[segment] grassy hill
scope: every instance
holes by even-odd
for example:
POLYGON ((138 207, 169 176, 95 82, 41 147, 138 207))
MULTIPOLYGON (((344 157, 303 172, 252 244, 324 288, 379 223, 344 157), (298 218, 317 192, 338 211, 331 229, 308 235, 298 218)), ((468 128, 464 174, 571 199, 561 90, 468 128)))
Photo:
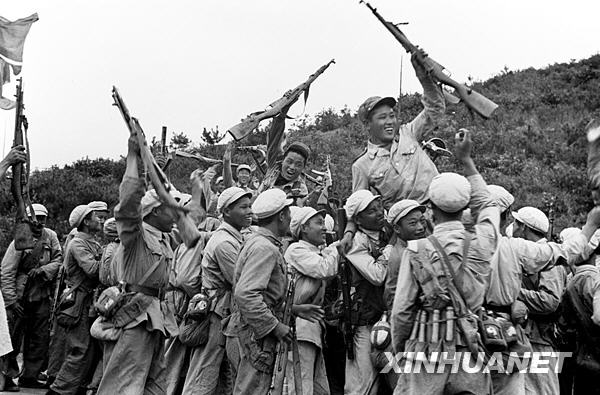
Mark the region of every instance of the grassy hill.
MULTIPOLYGON (((488 182, 503 185, 516 196, 516 208, 526 205, 532 205, 546 211, 552 197, 556 202, 556 229, 582 224, 591 204, 587 186, 586 167, 587 148, 583 129, 589 119, 600 116, 600 54, 581 61, 555 64, 541 70, 504 71, 487 81, 473 84, 473 88, 493 100, 500 106, 492 118, 486 121, 472 117, 463 105, 449 106, 444 121, 432 134, 440 137, 450 144, 457 129, 464 126, 475 132, 475 161, 488 182)), ((43 203, 50 209, 49 225, 61 233, 68 231, 67 220, 71 209, 77 204, 93 200, 105 200, 113 207, 117 200, 118 184, 124 170, 124 161, 94 160, 84 159, 62 168, 55 167, 32 174, 31 188, 34 199, 43 203)), ((351 191, 351 162, 363 151, 368 137, 355 116, 355 109, 325 109, 311 119, 300 120, 289 134, 288 141, 299 140, 309 145, 314 154, 308 167, 323 169, 326 155, 331 155, 332 170, 338 193, 345 198, 351 191)), ((10 240, 14 207, 7 183, 0 185, 0 237, 0 255, 10 240)), ((177 160, 167 173, 177 188, 189 191, 189 174, 197 164, 189 160, 177 160)), ((405 95, 399 99, 399 118, 405 122, 409 121, 422 110, 419 95, 405 95)), ((220 157, 224 147, 196 143, 189 147, 211 157, 220 157)), ((440 171, 456 171, 456 162, 451 158, 439 160, 437 164, 440 171)), ((256 144, 264 141, 264 130, 249 138, 244 144, 256 144)), ((234 161, 245 159, 234 155, 234 161)))

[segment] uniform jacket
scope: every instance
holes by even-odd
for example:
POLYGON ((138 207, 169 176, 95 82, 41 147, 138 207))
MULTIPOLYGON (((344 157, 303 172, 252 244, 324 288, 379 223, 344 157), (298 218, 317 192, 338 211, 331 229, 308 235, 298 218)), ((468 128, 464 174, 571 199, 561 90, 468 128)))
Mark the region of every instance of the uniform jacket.
MULTIPOLYGON (((439 224, 434 227, 433 235, 437 238, 449 257, 450 262, 458 278, 456 282, 468 308, 475 313, 482 307, 489 280, 490 270, 490 261, 495 251, 500 237, 499 228, 499 210, 494 204, 486 185, 480 174, 467 177, 472 187, 470 206, 477 219, 471 240, 466 264, 463 263, 463 255, 465 228, 461 221, 450 221, 439 224)), ((430 281, 432 276, 438 277, 440 273, 431 273, 429 262, 439 262, 438 267, 442 264, 431 242, 425 243, 426 251, 418 251, 419 241, 410 241, 401 262, 391 318, 392 336, 393 345, 396 352, 402 351, 411 331, 417 310, 421 307, 421 298, 426 297, 434 297, 438 295, 423 295, 422 285, 430 281), (428 262, 420 263, 415 259, 423 255, 428 262)))
POLYGON ((411 122, 400 126, 390 148, 379 147, 369 142, 366 151, 352 165, 352 190, 368 189, 381 196, 386 211, 396 202, 403 199, 413 199, 423 203, 427 198, 427 194, 430 182, 438 173, 436 166, 421 147, 420 140, 426 132, 434 128, 445 110, 445 103, 441 90, 431 80, 422 83, 424 88, 424 95, 423 100, 424 110, 411 122))
POLYGON ((52 229, 44 228, 43 248, 39 263, 44 273, 44 277, 28 280, 27 274, 19 270, 19 264, 22 258, 31 252, 31 250, 21 251, 17 251, 14 246, 14 240, 9 246, 2 260, 0 283, 5 305, 7 308, 18 302, 20 298, 24 297, 29 301, 38 301, 51 295, 53 290, 53 281, 62 262, 62 251, 56 234, 52 229), (25 295, 27 281, 29 284, 25 295))

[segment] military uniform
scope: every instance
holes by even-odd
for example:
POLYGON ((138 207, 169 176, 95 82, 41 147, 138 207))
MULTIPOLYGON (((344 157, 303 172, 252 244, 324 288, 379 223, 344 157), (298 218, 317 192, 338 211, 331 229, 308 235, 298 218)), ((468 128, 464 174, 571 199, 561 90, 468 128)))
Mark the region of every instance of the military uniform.
MULTIPOLYGON (((557 318, 556 312, 559 306, 566 285, 567 277, 566 269, 561 266, 556 266, 552 269, 524 277, 522 287, 518 299, 524 303, 528 311, 528 318, 526 332, 532 345, 533 352, 548 352, 553 353, 557 351, 556 346, 553 342, 551 337, 554 331, 553 323, 557 318)), ((554 370, 557 358, 552 357, 548 373, 526 373, 525 378, 525 394, 558 394, 560 390, 558 376, 554 370)), ((537 242, 543 245, 547 241, 543 239, 537 242)))
POLYGON ((401 125, 390 147, 380 147, 369 142, 364 153, 355 160, 352 166, 352 190, 368 189, 381 196, 385 209, 389 210, 394 203, 403 199, 412 199, 422 203, 427 199, 427 193, 430 182, 438 173, 436 166, 421 147, 420 140, 426 132, 434 128, 445 110, 445 102, 441 91, 432 80, 428 79, 422 82, 424 90, 423 103, 424 109, 414 120, 409 123, 401 125))
POLYGON ((190 394, 211 394, 216 392, 219 382, 226 392, 231 392, 233 383, 231 371, 225 352, 226 339, 223 333, 221 322, 230 316, 231 298, 231 292, 236 261, 243 242, 242 234, 227 222, 223 222, 219 228, 215 231, 206 245, 202 259, 202 288, 212 300, 208 319, 210 320, 209 337, 207 345, 191 349, 190 365, 183 389, 183 393, 190 394))
POLYGON ((92 378, 94 364, 97 357, 97 343, 90 335, 90 329, 93 319, 90 315, 90 311, 93 301, 93 291, 99 284, 98 276, 99 262, 101 255, 101 247, 91 234, 77 232, 69 243, 65 254, 66 284, 76 290, 73 291, 74 305, 65 309, 59 308, 57 315, 58 324, 64 326, 64 333, 66 341, 65 350, 65 358, 50 389, 61 394, 74 394, 92 378), (62 318, 70 322, 66 326, 61 324, 62 318))
MULTIPOLYGON (((490 261, 499 241, 499 212, 492 201, 484 180, 478 173, 468 177, 471 190, 470 203, 472 212, 477 219, 472 236, 468 236, 464 226, 460 221, 447 221, 434 226, 433 234, 449 257, 449 263, 457 277, 455 283, 463 298, 468 309, 475 313, 479 312, 483 304, 490 272, 490 261), (471 237, 470 246, 465 260, 464 253, 464 237, 471 237)), ((446 268, 441 261, 436 250, 429 240, 424 239, 409 242, 401 264, 391 318, 393 347, 396 352, 409 351, 419 351, 410 347, 418 347, 411 335, 417 313, 426 315, 431 326, 434 310, 445 311, 451 304, 446 268)), ((491 392, 491 381, 489 373, 474 373, 468 374, 461 368, 453 375, 448 368, 442 373, 429 374, 424 371, 401 374, 394 394, 421 394, 456 393, 466 392, 478 394, 487 394, 491 392)), ((442 348, 453 344, 457 351, 468 352, 467 342, 455 326, 452 340, 442 348)), ((426 338, 422 345, 430 351, 440 345, 426 338)), ((461 207, 462 203, 457 205, 457 210, 461 207)))
POLYGON ((234 273, 234 296, 235 306, 226 333, 228 342, 239 342, 241 358, 236 370, 237 374, 233 394, 259 393, 267 393, 271 383, 277 340, 271 333, 282 319, 284 303, 288 284, 286 267, 281 250, 282 245, 278 237, 269 230, 258 227, 246 241, 239 254, 234 273))
POLYGON ((50 306, 54 288, 54 281, 62 261, 62 251, 56 233, 50 229, 44 228, 41 237, 36 240, 33 250, 16 251, 13 240, 9 246, 2 260, 0 283, 8 318, 13 348, 13 352, 6 356, 7 368, 7 376, 16 378, 20 371, 16 359, 21 350, 21 345, 23 341, 23 373, 20 379, 36 380, 48 357, 50 306), (19 303, 24 309, 24 316, 19 318, 14 316, 12 307, 19 303), (29 271, 38 268, 43 271, 40 275, 32 278, 28 276, 29 271))
MULTIPOLYGON (((294 304, 306 304, 323 305, 325 290, 325 280, 334 276, 337 272, 338 254, 336 246, 330 246, 322 249, 303 240, 290 244, 285 253, 285 259, 290 268, 297 273, 294 304)), ((314 323, 298 317, 295 322, 299 352, 303 394, 329 394, 329 386, 325 369, 325 363, 323 355, 322 329, 320 323, 314 323)), ((290 389, 290 393, 294 393, 293 361, 288 360, 287 378, 290 389)), ((307 208, 316 214, 315 209, 307 208)))
POLYGON ((168 273, 173 254, 168 236, 149 224, 143 222, 141 201, 145 191, 145 181, 138 178, 125 176, 120 187, 120 203, 115 209, 115 218, 117 222, 121 243, 116 254, 122 258, 115 262, 120 281, 124 281, 136 294, 144 308, 123 327, 123 331, 118 340, 104 345, 104 374, 98 390, 98 394, 135 393, 141 392, 152 393, 165 393, 166 387, 164 357, 164 338, 179 334, 173 312, 158 298, 159 292, 168 282, 168 273), (146 276, 144 284, 138 283, 146 276))

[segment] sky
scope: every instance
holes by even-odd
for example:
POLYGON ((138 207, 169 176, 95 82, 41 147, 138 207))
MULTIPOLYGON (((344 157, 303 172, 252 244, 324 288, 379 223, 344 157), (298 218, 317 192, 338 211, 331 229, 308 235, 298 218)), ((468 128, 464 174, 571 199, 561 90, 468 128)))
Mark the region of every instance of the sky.
MULTIPOLYGON (((29 124, 32 167, 39 168, 66 164, 81 158, 116 158, 126 153, 128 132, 116 107, 112 106, 111 87, 117 85, 132 115, 138 118, 149 140, 167 126, 170 134, 181 131, 198 143, 203 128, 218 127, 223 132, 252 112, 262 110, 331 59, 337 60, 312 85, 306 107, 300 102, 291 109, 290 116, 313 115, 326 108, 340 109, 346 106, 354 111, 369 95, 397 96, 400 88, 400 63, 404 64, 402 92, 421 91, 408 57, 392 36, 358 0, 154 0, 134 1, 112 0, 0 0, 0 16, 13 20, 38 12, 39 21, 33 24, 25 44, 23 70, 25 109, 29 124)), ((504 69, 517 70, 586 58, 599 52, 600 25, 597 20, 600 3, 581 0, 562 1, 470 0, 371 0, 371 4, 389 21, 410 23, 401 28, 411 41, 425 49, 431 57, 446 67, 457 81, 485 80, 504 69)), ((14 111, 0 111, 0 147, 5 153, 13 142, 14 111)), ((15 94, 15 79, 2 89, 8 98, 15 94)))

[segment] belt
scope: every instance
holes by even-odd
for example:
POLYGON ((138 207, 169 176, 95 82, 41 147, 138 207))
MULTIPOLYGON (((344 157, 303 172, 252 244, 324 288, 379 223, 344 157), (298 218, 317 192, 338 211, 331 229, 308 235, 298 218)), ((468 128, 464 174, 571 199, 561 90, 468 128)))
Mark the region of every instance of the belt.
POLYGON ((511 305, 499 306, 487 304, 486 304, 482 307, 486 310, 490 310, 494 312, 500 313, 504 313, 510 315, 511 313, 511 305))
POLYGON ((158 298, 160 294, 160 289, 142 286, 134 284, 126 284, 125 288, 126 292, 138 292, 148 296, 156 297, 158 298))

